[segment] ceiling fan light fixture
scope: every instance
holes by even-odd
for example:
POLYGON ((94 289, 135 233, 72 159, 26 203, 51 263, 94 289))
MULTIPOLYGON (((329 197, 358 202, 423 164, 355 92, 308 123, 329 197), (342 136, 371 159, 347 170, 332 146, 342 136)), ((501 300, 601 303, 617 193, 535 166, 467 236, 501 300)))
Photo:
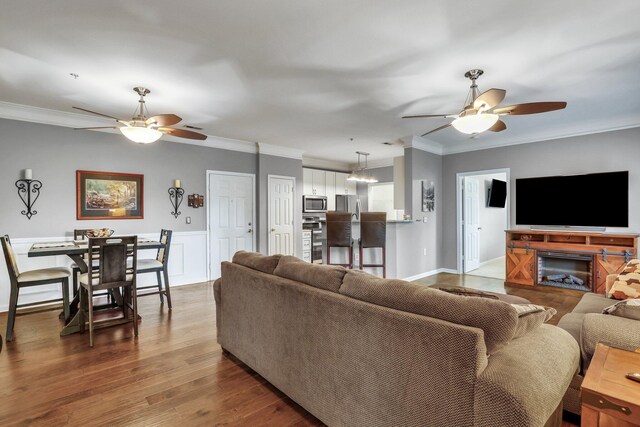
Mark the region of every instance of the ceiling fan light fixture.
POLYGON ((456 118, 451 124, 455 129, 462 133, 469 134, 475 134, 484 132, 491 128, 498 120, 499 116, 495 114, 485 113, 481 113, 483 114, 467 115, 456 118))
POLYGON ((128 139, 134 142, 142 144, 147 144, 152 143, 156 141, 162 137, 163 133, 156 129, 144 127, 125 126, 119 128, 120 132, 128 139))

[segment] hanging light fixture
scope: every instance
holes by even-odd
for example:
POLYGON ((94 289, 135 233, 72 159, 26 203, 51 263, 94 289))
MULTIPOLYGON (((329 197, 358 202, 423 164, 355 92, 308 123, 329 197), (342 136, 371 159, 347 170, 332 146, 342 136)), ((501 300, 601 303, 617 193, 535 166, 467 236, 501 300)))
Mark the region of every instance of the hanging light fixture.
POLYGON ((348 181, 353 181, 367 183, 375 183, 379 181, 374 176, 366 174, 366 170, 368 166, 368 157, 371 153, 360 152, 362 151, 355 151, 358 155, 358 166, 347 178, 348 181), (364 166, 361 162, 361 156, 364 156, 364 166))

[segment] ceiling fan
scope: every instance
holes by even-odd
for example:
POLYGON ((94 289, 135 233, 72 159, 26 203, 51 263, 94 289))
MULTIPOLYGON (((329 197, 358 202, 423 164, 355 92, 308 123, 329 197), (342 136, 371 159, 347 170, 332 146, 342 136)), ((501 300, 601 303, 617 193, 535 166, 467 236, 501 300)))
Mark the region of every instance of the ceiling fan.
POLYGON ((124 126, 109 126, 97 127, 75 128, 84 130, 107 129, 118 129, 125 137, 134 142, 145 144, 155 142, 164 134, 184 138, 199 140, 204 140, 208 137, 203 134, 187 130, 169 127, 180 122, 182 118, 174 114, 161 114, 149 117, 144 114, 149 114, 146 108, 144 97, 151 91, 143 87, 134 87, 133 89, 140 97, 138 102, 139 104, 133 117, 128 121, 104 114, 82 108, 73 106, 72 108, 112 119, 124 126))
POLYGON ((486 131, 501 132, 507 128, 506 124, 501 120, 499 116, 512 115, 521 115, 542 113, 566 108, 567 102, 538 102, 518 104, 502 107, 497 107, 505 98, 506 90, 493 88, 479 94, 478 87, 476 81, 484 72, 480 69, 473 69, 466 72, 464 76, 471 80, 470 92, 465 101, 465 105, 459 114, 430 114, 405 116, 401 118, 453 118, 453 121, 423 134, 423 136, 439 131, 452 126, 461 133, 470 134, 478 134, 486 131))

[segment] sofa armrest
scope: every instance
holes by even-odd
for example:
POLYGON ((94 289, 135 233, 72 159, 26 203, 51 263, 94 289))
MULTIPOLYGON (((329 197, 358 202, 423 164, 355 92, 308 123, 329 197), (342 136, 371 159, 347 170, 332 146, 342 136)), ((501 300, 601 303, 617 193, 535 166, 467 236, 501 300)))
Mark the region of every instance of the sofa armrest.
POLYGON ((544 426, 547 421, 557 408, 578 368, 580 352, 576 342, 569 333, 555 326, 545 324, 522 337, 511 341, 507 346, 490 357, 488 365, 478 378, 476 383, 474 409, 475 426, 544 426))
POLYGON ((213 287, 215 304, 216 320, 217 340, 220 344, 219 339, 221 328, 222 320, 221 297, 221 292, 222 278, 219 278, 213 282, 213 287))
POLYGON ((640 321, 612 315, 593 313, 585 315, 582 325, 581 336, 581 350, 586 369, 591 360, 595 351, 596 344, 600 342, 608 345, 625 349, 632 351, 640 348, 640 321))

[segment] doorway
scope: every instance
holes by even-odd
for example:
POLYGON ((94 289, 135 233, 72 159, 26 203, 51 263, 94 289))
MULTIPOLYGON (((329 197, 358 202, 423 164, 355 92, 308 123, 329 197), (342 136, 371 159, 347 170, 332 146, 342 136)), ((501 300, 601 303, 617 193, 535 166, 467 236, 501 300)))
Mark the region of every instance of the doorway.
POLYGON ((254 207, 255 195, 255 175, 248 174, 214 171, 207 171, 207 216, 209 279, 215 279, 221 276, 220 270, 222 262, 231 260, 235 252, 242 250, 253 251, 256 245, 255 230, 255 211, 254 207))
POLYGON ((490 170, 469 172, 457 174, 457 240, 458 273, 505 280, 505 230, 509 228, 509 193, 509 169, 490 170), (507 195, 504 207, 489 206, 489 193, 494 179, 500 181, 506 182, 507 195))
POLYGON ((295 249, 294 204, 296 199, 295 192, 296 182, 295 177, 268 175, 268 206, 267 210, 269 231, 268 242, 268 255, 278 254, 289 255, 295 255, 295 249))

